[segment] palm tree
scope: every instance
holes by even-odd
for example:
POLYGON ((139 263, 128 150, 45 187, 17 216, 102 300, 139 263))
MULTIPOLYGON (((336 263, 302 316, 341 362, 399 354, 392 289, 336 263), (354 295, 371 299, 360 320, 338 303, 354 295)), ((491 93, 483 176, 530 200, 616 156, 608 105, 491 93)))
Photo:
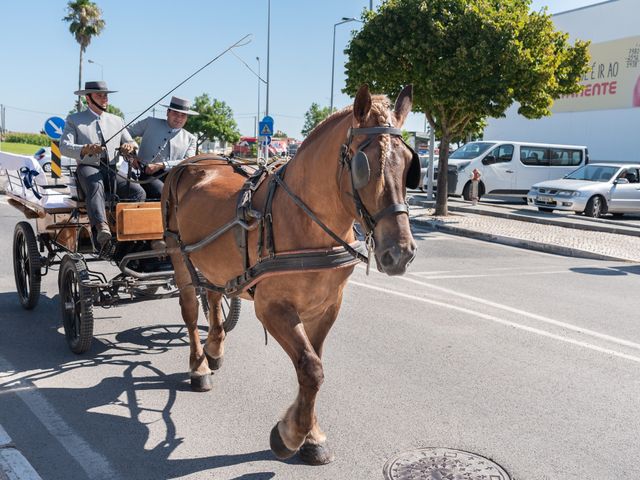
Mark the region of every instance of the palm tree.
MULTIPOLYGON (((91 41, 92 37, 99 35, 105 26, 105 22, 101 17, 102 13, 100 9, 96 4, 89 0, 73 0, 68 2, 67 7, 67 16, 62 20, 70 23, 69 30, 74 36, 80 47, 78 90, 82 90, 82 74, 83 54, 91 41)), ((81 107, 80 97, 78 95, 77 110, 80 111, 81 107)))

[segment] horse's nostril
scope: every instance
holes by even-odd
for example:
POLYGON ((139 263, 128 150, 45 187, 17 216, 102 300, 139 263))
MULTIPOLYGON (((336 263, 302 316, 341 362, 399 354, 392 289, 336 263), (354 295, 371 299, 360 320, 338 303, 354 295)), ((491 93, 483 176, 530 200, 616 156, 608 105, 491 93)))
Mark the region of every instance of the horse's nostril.
POLYGON ((382 255, 381 260, 382 265, 387 266, 392 265, 394 264, 394 260, 389 250, 388 250, 382 255))

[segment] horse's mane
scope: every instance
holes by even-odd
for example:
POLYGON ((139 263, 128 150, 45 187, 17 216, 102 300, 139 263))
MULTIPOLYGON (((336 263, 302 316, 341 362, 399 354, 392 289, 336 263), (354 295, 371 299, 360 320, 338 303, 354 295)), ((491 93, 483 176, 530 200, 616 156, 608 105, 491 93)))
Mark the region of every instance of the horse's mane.
MULTIPOLYGON (((331 114, 315 127, 312 131, 306 138, 300 148, 301 148, 306 144, 312 143, 316 138, 322 134, 327 125, 332 124, 337 119, 341 119, 353 112, 353 104, 346 107, 331 114)), ((372 104, 369 116, 376 115, 380 124, 387 122, 387 118, 390 111, 390 101, 386 95, 372 95, 372 104)))

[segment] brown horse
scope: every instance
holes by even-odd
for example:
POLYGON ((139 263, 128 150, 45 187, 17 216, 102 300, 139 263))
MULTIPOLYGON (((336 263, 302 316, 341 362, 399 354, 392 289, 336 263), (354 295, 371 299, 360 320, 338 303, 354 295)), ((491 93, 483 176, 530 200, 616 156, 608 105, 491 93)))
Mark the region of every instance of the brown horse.
MULTIPOLYGON (((371 96, 366 85, 359 89, 353 105, 331 115, 312 132, 286 167, 286 175, 280 172, 281 182, 271 195, 271 215, 273 238, 275 252, 331 251, 355 242, 354 220, 358 220, 374 243, 378 269, 390 275, 403 274, 416 253, 416 246, 411 233, 405 197, 407 185, 416 188, 420 175, 418 157, 403 141, 399 130, 412 107, 412 87, 405 87, 398 97, 393 109, 385 96, 371 96), (315 220, 300 206, 301 202, 316 216, 315 220), (334 233, 332 237, 320 224, 334 233)), ((198 306, 193 267, 212 285, 222 285, 243 273, 247 262, 252 266, 261 262, 258 245, 265 234, 264 223, 248 231, 248 257, 238 245, 238 226, 226 231, 214 240, 186 254, 175 247, 198 243, 235 217, 239 192, 246 180, 225 159, 195 158, 173 169, 166 181, 162 199, 165 216, 166 239, 175 271, 182 313, 190 338, 190 373, 192 389, 202 391, 212 389, 211 370, 219 368, 223 359, 225 335, 220 305, 222 292, 209 289, 207 294, 210 328, 203 348, 197 326, 198 306)), ((326 464, 334 458, 316 418, 315 399, 324 378, 321 358, 324 341, 338 314, 344 288, 356 262, 349 256, 350 261, 337 266, 282 271, 260 277, 240 292, 242 298, 254 301, 256 316, 291 358, 299 383, 297 398, 271 432, 271 449, 280 460, 299 452, 302 460, 311 464, 326 464)), ((270 175, 253 194, 253 209, 264 212, 274 174, 270 175)))

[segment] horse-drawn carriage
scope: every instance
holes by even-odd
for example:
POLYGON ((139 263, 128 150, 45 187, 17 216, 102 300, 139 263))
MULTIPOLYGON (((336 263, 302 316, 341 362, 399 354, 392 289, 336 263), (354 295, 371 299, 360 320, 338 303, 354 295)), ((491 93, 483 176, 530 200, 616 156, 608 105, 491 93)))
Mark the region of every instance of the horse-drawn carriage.
POLYGON ((225 332, 237 317, 238 297, 254 302, 254 312, 267 332, 280 344, 292 361, 298 383, 298 395, 270 432, 270 446, 276 457, 284 459, 297 453, 308 464, 325 464, 334 458, 317 418, 316 398, 324 379, 322 356, 324 342, 339 313, 345 286, 358 261, 370 262, 375 257, 378 269, 389 275, 402 275, 415 256, 416 245, 411 232, 405 189, 420 186, 419 156, 403 141, 401 128, 412 107, 412 87, 404 87, 393 106, 386 96, 372 96, 365 84, 357 92, 353 105, 330 115, 305 140, 292 160, 277 168, 258 167, 251 175, 229 158, 195 157, 173 167, 165 179, 161 202, 114 206, 116 241, 114 250, 108 253, 121 271, 112 281, 88 270, 88 257, 99 259, 94 253, 83 253, 91 239, 78 197, 61 210, 33 205, 24 196, 12 195, 13 204, 38 220, 38 237, 25 222, 16 227, 14 254, 17 285, 21 301, 27 309, 35 305, 42 270, 60 263, 61 306, 67 335, 76 352, 87 347, 84 326, 92 324, 91 307, 179 295, 182 316, 190 337, 189 374, 192 390, 205 392, 213 388, 212 371, 221 367, 225 352, 225 332), (209 332, 202 343, 198 326, 199 300, 208 306, 209 332), (356 220, 364 229, 366 249, 357 239, 353 229, 356 220), (154 250, 152 243, 162 237, 166 243, 164 249, 154 250))
MULTIPOLYGON (((44 173, 27 159, 19 168, 7 168, 5 187, 10 204, 22 211, 27 218, 35 221, 36 230, 29 221, 21 221, 15 226, 12 251, 15 281, 18 297, 23 308, 30 310, 36 307, 40 298, 41 277, 58 268, 58 284, 62 322, 69 347, 74 353, 83 353, 89 349, 92 341, 94 322, 93 307, 109 308, 119 305, 150 300, 176 297, 180 294, 176 287, 171 262, 163 248, 163 227, 159 201, 131 203, 113 197, 107 205, 115 240, 104 249, 98 248, 87 217, 83 194, 75 176, 74 168, 65 169, 63 181, 49 184, 44 173), (116 273, 112 277, 96 266, 110 264, 116 267, 116 273)), ((234 327, 239 317, 240 302, 238 298, 225 298, 222 307, 227 332, 234 327)))

